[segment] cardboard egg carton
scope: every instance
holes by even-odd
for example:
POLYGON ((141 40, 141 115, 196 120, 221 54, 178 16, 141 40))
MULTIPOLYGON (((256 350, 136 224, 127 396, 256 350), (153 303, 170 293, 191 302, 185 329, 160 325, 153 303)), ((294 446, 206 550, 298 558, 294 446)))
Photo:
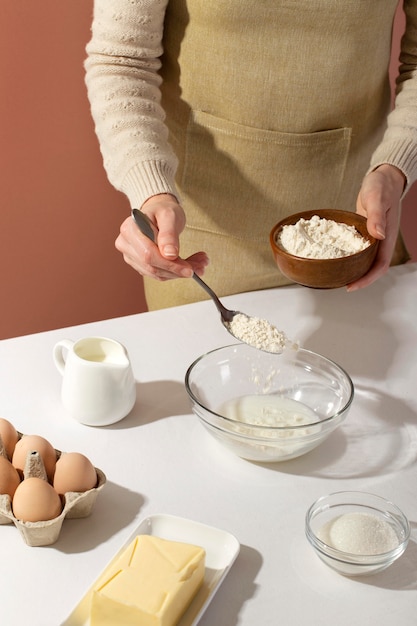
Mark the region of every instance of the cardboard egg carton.
MULTIPOLYGON (((44 546, 54 544, 59 537, 64 519, 84 518, 90 515, 98 494, 106 484, 106 476, 100 469, 95 468, 97 475, 97 486, 85 492, 68 492, 64 494, 62 511, 59 516, 51 520, 39 522, 24 522, 17 519, 13 514, 11 497, 7 494, 0 494, 0 525, 13 523, 19 531, 28 546, 44 546)), ((47 480, 44 465, 38 453, 28 453, 23 477, 37 477, 47 480)), ((62 453, 60 450, 55 450, 58 461, 62 453)), ((19 432, 19 438, 23 435, 19 432)))

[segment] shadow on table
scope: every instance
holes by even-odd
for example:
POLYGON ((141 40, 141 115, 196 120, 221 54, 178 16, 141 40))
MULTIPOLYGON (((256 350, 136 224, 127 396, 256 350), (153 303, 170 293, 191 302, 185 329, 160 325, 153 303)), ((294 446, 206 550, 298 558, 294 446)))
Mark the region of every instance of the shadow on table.
POLYGON ((209 609, 199 622, 199 626, 212 626, 215 624, 233 626, 239 623, 239 614, 244 604, 257 594, 257 586, 255 580, 263 561, 261 554, 252 548, 241 544, 239 555, 211 602, 209 609))
POLYGON ((105 488, 99 495, 90 516, 85 518, 73 519, 65 519, 57 542, 51 547, 65 553, 80 553, 88 551, 105 542, 112 536, 128 525, 134 520, 145 503, 145 499, 142 495, 108 481, 105 488))
MULTIPOLYGON (((417 570, 416 566, 417 560, 417 543, 411 539, 404 554, 387 569, 373 576, 357 578, 359 582, 377 587, 385 589, 406 591, 409 590, 413 591, 417 590, 417 570)), ((412 526, 417 529, 417 523, 413 522, 412 526)))
POLYGON ((144 382, 136 381, 136 402, 130 413, 121 421, 103 428, 110 430, 121 430, 135 427, 146 424, 177 415, 183 415, 191 413, 191 405, 184 384, 181 382, 169 380, 162 380, 158 381, 144 382))
POLYGON ((392 397, 377 390, 357 386, 355 393, 360 399, 360 407, 356 407, 354 402, 345 422, 321 444, 306 455, 287 461, 264 465, 276 471, 297 475, 304 475, 337 479, 346 479, 379 476, 402 470, 413 465, 417 459, 417 440, 414 428, 409 428, 408 424, 415 424, 415 412, 402 400, 392 397))

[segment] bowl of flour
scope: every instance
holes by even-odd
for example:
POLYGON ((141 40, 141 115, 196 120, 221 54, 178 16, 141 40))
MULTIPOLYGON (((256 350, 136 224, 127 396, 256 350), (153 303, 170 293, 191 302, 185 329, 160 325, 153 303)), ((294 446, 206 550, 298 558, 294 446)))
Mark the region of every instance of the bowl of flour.
POLYGON ((337 288, 345 286, 366 274, 374 262, 379 242, 367 232, 366 218, 353 212, 332 209, 306 211, 294 214, 277 223, 270 232, 270 243, 275 260, 280 271, 289 279, 305 286, 316 288, 337 288))

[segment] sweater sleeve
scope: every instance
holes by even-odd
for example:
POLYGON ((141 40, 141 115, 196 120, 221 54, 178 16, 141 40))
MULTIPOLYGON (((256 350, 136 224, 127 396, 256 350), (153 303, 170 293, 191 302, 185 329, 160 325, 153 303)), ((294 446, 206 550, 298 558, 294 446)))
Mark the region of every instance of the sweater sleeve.
POLYGON ((404 9, 406 16, 406 29, 401 42, 400 63, 399 72, 396 82, 396 92, 395 105, 387 120, 387 128, 382 141, 373 154, 371 161, 371 170, 384 163, 388 163, 397 167, 403 172, 407 179, 406 192, 417 179, 417 0, 404 0, 404 9))
POLYGON ((134 3, 129 0, 95 0, 91 39, 86 46, 87 56, 85 63, 87 92, 105 169, 111 183, 119 190, 126 194, 132 207, 140 207, 147 198, 159 193, 170 193, 177 195, 174 179, 177 164, 177 160, 168 142, 168 131, 164 121, 165 116, 160 103, 160 89, 161 79, 158 73, 161 63, 163 26, 167 0, 138 0, 134 3))

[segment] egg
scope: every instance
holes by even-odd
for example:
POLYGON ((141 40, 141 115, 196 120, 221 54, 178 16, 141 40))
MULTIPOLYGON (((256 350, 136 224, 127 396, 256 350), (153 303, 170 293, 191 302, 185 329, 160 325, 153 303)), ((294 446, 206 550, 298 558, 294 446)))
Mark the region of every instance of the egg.
POLYGON ((9 460, 11 460, 17 442, 19 438, 19 434, 13 425, 7 420, 3 418, 0 418, 0 437, 9 460))
POLYGON ((24 435, 16 444, 12 459, 12 463, 22 476, 24 471, 28 453, 35 451, 39 452, 41 458, 45 468, 49 481, 52 483, 56 462, 56 452, 52 445, 43 437, 36 435, 24 435))
POLYGON ((71 452, 67 453, 62 453, 56 464, 55 473, 53 483, 55 489, 61 496, 68 492, 85 492, 95 487, 97 483, 97 475, 96 470, 88 458, 82 454, 77 452, 71 452))
POLYGON ((12 498, 17 488, 20 483, 20 475, 16 469, 9 460, 2 456, 0 456, 0 494, 8 494, 12 498))
POLYGON ((16 519, 23 522, 35 522, 51 520, 59 516, 62 511, 62 505, 61 498, 50 484, 41 478, 33 477, 24 480, 20 483, 15 492, 12 502, 12 507, 13 513, 16 519))

